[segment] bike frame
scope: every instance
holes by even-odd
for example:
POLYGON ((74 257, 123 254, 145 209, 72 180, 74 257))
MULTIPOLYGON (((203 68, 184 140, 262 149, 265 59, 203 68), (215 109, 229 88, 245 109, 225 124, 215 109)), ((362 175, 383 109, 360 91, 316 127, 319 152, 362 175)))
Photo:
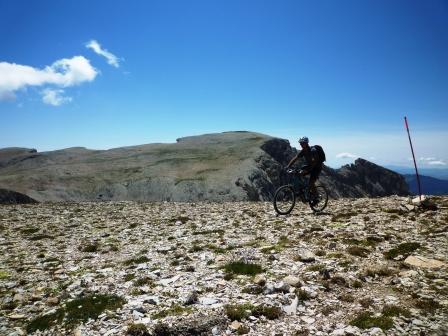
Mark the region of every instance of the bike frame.
POLYGON ((295 177, 298 181, 298 188, 295 188, 294 181, 288 184, 292 187, 296 196, 300 198, 300 200, 304 203, 308 202, 309 187, 307 183, 305 181, 306 178, 300 175, 295 171, 294 172, 294 173, 289 174, 291 175, 290 179, 293 180, 295 177))

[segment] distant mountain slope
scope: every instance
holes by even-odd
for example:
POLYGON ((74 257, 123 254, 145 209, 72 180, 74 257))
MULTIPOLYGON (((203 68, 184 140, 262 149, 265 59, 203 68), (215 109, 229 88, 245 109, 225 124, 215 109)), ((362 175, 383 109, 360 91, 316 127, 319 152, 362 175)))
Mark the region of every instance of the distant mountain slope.
MULTIPOLYGON (((443 180, 448 180, 448 169, 446 168, 429 168, 419 167, 418 170, 419 174, 443 180)), ((415 174, 415 168, 413 167, 390 166, 388 166, 384 167, 403 175, 411 175, 415 174)))
MULTIPOLYGON (((423 194, 430 195, 448 195, 448 181, 422 175, 419 175, 422 191, 423 194)), ((404 176, 407 183, 409 187, 410 192, 414 194, 418 194, 418 189, 416 175, 406 174, 404 176)))
MULTIPOLYGON (((288 141, 253 132, 225 132, 217 134, 211 134, 182 138, 171 144, 150 144, 118 148, 107 150, 94 150, 78 147, 39 153, 32 149, 14 148, 0 149, 0 187, 21 192, 39 201, 128 200, 157 201, 194 201, 209 200, 214 201, 271 200, 277 187, 288 180, 283 168, 297 152, 290 146, 288 141)), ((354 164, 345 166, 337 170, 325 167, 320 182, 328 187, 331 197, 385 196, 395 194, 403 195, 409 193, 403 176, 359 158, 354 164)))

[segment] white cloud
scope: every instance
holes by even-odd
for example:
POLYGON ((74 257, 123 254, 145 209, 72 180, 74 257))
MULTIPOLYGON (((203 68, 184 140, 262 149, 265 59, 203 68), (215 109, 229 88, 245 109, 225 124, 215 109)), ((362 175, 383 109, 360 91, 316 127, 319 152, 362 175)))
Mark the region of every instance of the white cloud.
POLYGON ((422 161, 436 161, 437 159, 433 157, 420 157, 419 160, 422 161))
POLYGON ((64 92, 64 90, 60 89, 46 89, 41 92, 42 94, 42 101, 47 104, 55 106, 58 106, 64 103, 71 102, 73 98, 69 97, 65 97, 63 96, 64 92))
POLYGON ((349 159, 353 159, 357 158, 357 156, 351 153, 345 152, 341 153, 340 153, 336 155, 336 158, 349 159))
POLYGON ((35 68, 30 66, 4 62, 0 62, 0 99, 10 99, 15 96, 15 92, 30 86, 55 85, 59 87, 68 87, 78 85, 84 82, 93 81, 99 72, 90 64, 89 60, 82 56, 75 56, 69 59, 66 58, 58 60, 51 65, 41 69, 35 68))
POLYGON ((436 165, 443 166, 447 165, 444 161, 440 160, 435 160, 433 161, 429 161, 428 164, 431 165, 436 165))
POLYGON ((107 50, 102 48, 100 44, 95 40, 90 40, 86 45, 87 48, 91 49, 96 53, 100 55, 105 57, 107 59, 107 63, 117 68, 119 67, 119 61, 117 57, 113 54, 107 50))

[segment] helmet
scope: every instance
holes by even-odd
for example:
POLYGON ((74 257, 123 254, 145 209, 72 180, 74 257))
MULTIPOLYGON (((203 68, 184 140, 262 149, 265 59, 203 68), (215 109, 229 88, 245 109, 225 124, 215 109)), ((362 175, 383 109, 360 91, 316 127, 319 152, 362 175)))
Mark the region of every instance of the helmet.
POLYGON ((299 140, 300 145, 301 144, 304 143, 308 144, 309 142, 309 141, 308 137, 304 136, 305 137, 301 137, 299 140))

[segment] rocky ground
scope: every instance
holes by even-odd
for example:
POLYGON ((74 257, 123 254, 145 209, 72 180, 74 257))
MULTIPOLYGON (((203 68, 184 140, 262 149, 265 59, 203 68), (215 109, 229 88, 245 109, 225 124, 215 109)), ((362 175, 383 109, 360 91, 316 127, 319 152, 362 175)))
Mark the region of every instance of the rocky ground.
POLYGON ((144 203, 130 202, 52 203, 0 206, 0 335, 7 335, 184 335, 393 335, 448 335, 448 198, 433 198, 439 209, 424 211, 405 206, 408 199, 400 197, 331 200, 325 213, 316 215, 303 205, 298 205, 290 216, 277 217, 270 203, 257 202, 213 203, 144 203))

